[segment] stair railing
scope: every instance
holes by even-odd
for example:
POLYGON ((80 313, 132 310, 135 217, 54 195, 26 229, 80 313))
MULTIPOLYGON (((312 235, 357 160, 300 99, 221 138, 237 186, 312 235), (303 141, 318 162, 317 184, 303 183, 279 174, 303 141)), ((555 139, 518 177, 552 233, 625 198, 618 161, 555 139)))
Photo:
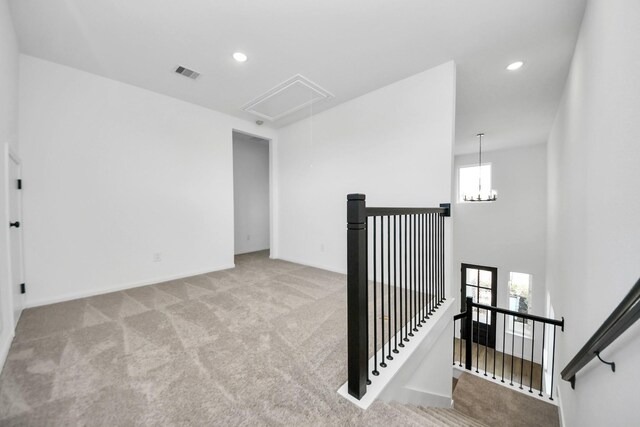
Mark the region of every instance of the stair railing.
POLYGON ((442 204, 436 208, 387 208, 367 207, 365 194, 348 194, 347 199, 347 249, 348 393, 359 400, 365 395, 368 385, 394 358, 414 336, 445 299, 445 261, 444 257, 445 227, 444 218, 449 216, 449 204, 442 204), (373 370, 368 367, 373 352, 373 370))
POLYGON ((564 332, 564 318, 558 320, 477 303, 471 297, 467 297, 463 308, 465 311, 454 316, 453 357, 453 364, 471 371, 475 366, 475 373, 480 374, 484 371, 484 377, 491 375, 491 379, 517 387, 522 390, 526 389, 528 380, 529 393, 538 392, 538 397, 544 397, 545 371, 551 365, 549 399, 553 401, 553 383, 555 364, 556 330, 558 326, 564 332), (501 325, 502 338, 501 353, 496 339, 490 337, 492 326, 496 332, 501 325), (540 363, 535 362, 538 355, 540 356, 540 363), (502 315, 501 323, 498 315, 502 315), (460 333, 456 339, 456 331, 460 333), (550 345, 551 352, 547 353, 550 345), (496 321, 496 325, 490 324, 496 321))
POLYGON ((562 379, 570 382, 572 387, 575 388, 576 374, 593 359, 597 357, 601 361, 610 366, 613 372, 615 372, 615 363, 611 362, 606 362, 600 358, 600 352, 604 350, 634 323, 640 318, 640 278, 621 302, 601 326, 563 370, 561 374, 562 379))

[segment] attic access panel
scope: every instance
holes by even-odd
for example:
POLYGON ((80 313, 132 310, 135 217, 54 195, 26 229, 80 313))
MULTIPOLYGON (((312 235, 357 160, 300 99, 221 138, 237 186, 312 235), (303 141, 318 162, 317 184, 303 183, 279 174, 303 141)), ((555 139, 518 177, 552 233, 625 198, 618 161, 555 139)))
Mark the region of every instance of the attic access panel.
POLYGON ((301 75, 296 75, 280 84, 253 100, 241 107, 242 110, 250 113, 270 121, 275 121, 288 115, 325 99, 333 97, 331 93, 301 75))

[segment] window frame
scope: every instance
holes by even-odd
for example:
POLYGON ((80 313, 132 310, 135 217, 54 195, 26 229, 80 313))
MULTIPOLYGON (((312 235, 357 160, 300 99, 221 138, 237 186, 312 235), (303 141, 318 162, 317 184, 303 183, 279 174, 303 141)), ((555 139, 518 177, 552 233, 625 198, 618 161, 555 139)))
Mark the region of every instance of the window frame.
MULTIPOLYGON (((460 183, 461 185, 460 174, 460 170, 464 168, 468 168, 473 167, 478 168, 479 166, 478 164, 467 164, 463 165, 458 165, 456 172, 456 191, 457 195, 456 199, 456 203, 460 204, 477 203, 483 203, 481 202, 477 202, 465 201, 461 192, 460 183)), ((491 190, 493 183, 493 169, 492 162, 482 162, 480 166, 485 166, 489 166, 489 174, 490 180, 489 187, 491 190)))
MULTIPOLYGON (((526 322, 520 322, 515 319, 515 331, 514 328, 514 322, 511 318, 507 325, 507 333, 516 336, 523 337, 523 332, 521 324, 524 323, 524 338, 531 338, 532 334, 532 322, 524 321, 526 322)), ((529 278, 529 282, 528 284, 529 292, 527 304, 527 310, 526 314, 531 314, 533 294, 533 274, 514 271, 510 271, 507 289, 507 300, 509 303, 512 295, 511 288, 512 279, 511 278, 512 273, 521 274, 526 274, 529 278)), ((510 318, 516 317, 517 320, 517 316, 509 316, 510 318)), ((509 308, 511 310, 510 305, 509 308)))

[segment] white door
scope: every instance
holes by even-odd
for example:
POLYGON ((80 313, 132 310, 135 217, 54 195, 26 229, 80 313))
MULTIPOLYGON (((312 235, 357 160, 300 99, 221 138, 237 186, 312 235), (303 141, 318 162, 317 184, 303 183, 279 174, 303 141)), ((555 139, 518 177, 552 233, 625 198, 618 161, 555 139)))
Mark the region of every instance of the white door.
POLYGON ((13 307, 13 314, 14 326, 17 324, 24 305, 23 291, 22 287, 24 282, 23 277, 23 255, 22 232, 24 225, 22 221, 22 213, 20 176, 20 159, 9 150, 9 178, 8 182, 9 210, 9 230, 10 252, 10 266, 11 288, 13 307))

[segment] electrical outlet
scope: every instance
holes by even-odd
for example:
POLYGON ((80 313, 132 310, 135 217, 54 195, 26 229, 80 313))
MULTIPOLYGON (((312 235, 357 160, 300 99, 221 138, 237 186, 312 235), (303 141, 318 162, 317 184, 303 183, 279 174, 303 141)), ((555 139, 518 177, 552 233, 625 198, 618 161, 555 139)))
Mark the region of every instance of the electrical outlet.
POLYGON ((325 245, 322 243, 320 246, 320 251, 323 252, 325 251, 325 245))
POLYGON ((246 240, 249 241, 251 240, 251 236, 249 234, 246 236, 246 240))
POLYGON ((153 254, 152 259, 153 262, 161 262, 161 253, 158 252, 153 254))

